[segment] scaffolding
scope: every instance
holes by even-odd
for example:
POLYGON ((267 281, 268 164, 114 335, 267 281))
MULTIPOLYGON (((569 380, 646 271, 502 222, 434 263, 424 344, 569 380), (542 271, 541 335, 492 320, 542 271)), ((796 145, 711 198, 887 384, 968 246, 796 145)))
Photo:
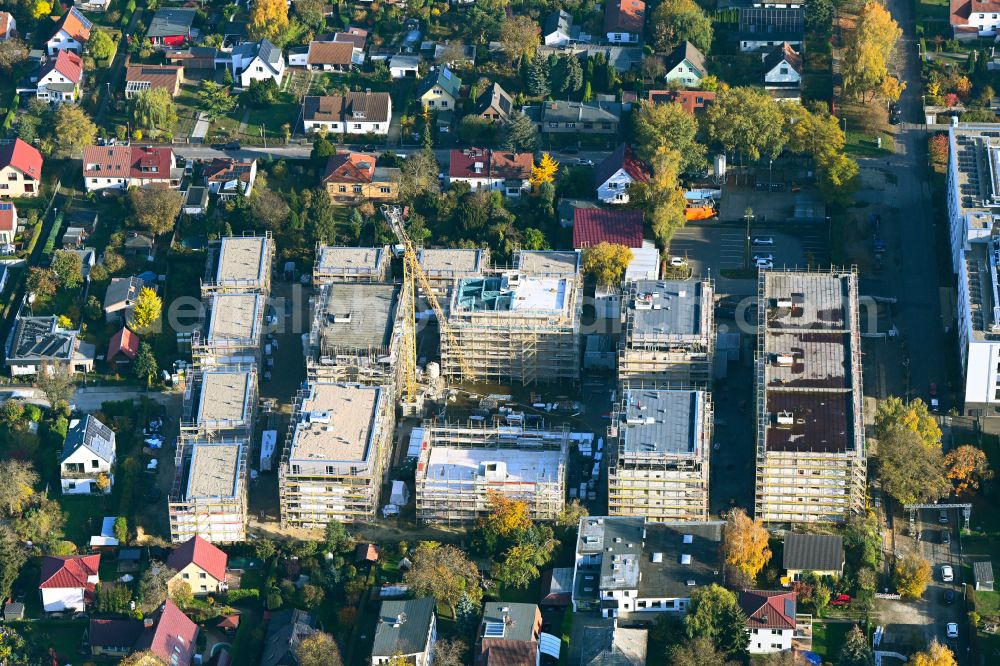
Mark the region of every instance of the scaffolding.
POLYGON ((316 256, 313 272, 313 282, 315 286, 339 282, 384 282, 390 280, 391 258, 389 246, 373 247, 359 247, 329 246, 316 243, 316 256))
POLYGON ((809 272, 761 271, 758 283, 758 337, 755 363, 757 412, 755 517, 773 525, 801 522, 840 522, 864 510, 867 467, 864 434, 862 391, 863 386, 856 268, 809 272))
POLYGON ((220 365, 251 365, 260 366, 261 356, 261 334, 265 308, 266 294, 240 293, 214 293, 206 297, 206 306, 202 311, 203 318, 199 325, 191 334, 190 343, 192 362, 195 367, 208 367, 220 365), (218 311, 235 318, 236 322, 243 330, 237 333, 230 331, 216 330, 214 314, 218 311), (247 305, 248 298, 254 300, 253 306, 245 319, 233 314, 237 312, 230 307, 231 299, 241 299, 245 301, 242 305, 247 305))
POLYGON ((229 236, 210 244, 205 274, 201 282, 201 294, 204 299, 214 293, 258 293, 266 295, 270 293, 272 267, 275 249, 270 230, 261 235, 250 233, 239 236, 229 236))
POLYGON ((235 438, 216 441, 179 439, 175 456, 175 476, 168 503, 168 513, 172 543, 182 543, 196 535, 214 543, 230 543, 246 541, 247 509, 247 462, 249 443, 248 439, 235 438))
POLYGON ((256 365, 236 365, 202 369, 194 371, 184 389, 182 415, 180 422, 180 438, 188 440, 218 441, 228 438, 249 438, 252 434, 258 394, 258 379, 256 365))
POLYGON ((569 429, 540 430, 511 426, 494 426, 471 421, 467 423, 427 421, 425 425, 425 437, 418 459, 415 478, 417 519, 426 523, 468 526, 491 511, 490 498, 494 493, 527 502, 532 520, 553 521, 565 507, 565 487, 570 435, 569 429))
POLYGON ((682 390, 662 391, 633 390, 623 393, 623 402, 614 405, 609 428, 608 515, 643 516, 653 522, 703 521, 708 519, 709 507, 710 447, 713 417, 710 396, 706 391, 682 390), (686 402, 694 405, 689 411, 677 407, 686 402))

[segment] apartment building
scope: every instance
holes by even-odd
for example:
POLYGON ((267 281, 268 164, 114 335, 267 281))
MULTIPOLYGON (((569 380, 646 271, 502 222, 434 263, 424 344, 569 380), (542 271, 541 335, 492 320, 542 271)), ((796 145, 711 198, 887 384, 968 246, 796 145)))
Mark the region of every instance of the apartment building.
POLYGON ((168 501, 168 511, 172 543, 182 543, 197 535, 212 543, 230 543, 246 541, 247 507, 247 471, 248 441, 240 439, 225 439, 214 441, 203 439, 189 440, 179 439, 175 456, 176 475, 168 501))
POLYGON ((275 247, 269 231, 264 236, 225 237, 209 246, 209 258, 206 264, 206 272, 201 284, 201 292, 203 297, 209 296, 213 293, 253 293, 270 294, 271 276, 275 247))
POLYGON ((354 281, 377 282, 389 280, 391 256, 388 246, 366 248, 362 247, 318 246, 313 273, 314 286, 330 282, 345 282, 354 281))
POLYGON ((266 298, 263 294, 245 293, 212 293, 203 300, 206 309, 204 330, 194 330, 191 339, 191 350, 193 362, 196 366, 260 364, 260 347, 266 298))

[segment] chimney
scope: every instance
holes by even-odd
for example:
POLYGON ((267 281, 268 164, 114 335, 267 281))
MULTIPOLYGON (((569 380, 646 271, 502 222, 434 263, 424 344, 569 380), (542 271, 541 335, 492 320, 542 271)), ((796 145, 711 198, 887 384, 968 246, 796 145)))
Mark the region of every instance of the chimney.
POLYGON ((154 625, 154 622, 152 618, 147 617, 143 619, 143 625, 144 629, 152 629, 154 625))

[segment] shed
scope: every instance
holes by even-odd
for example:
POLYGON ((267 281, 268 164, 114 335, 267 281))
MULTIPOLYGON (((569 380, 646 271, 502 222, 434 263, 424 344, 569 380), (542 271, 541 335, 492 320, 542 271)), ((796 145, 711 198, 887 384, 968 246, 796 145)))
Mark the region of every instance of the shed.
POLYGON ((3 618, 6 623, 13 620, 23 620, 25 615, 25 607, 24 603, 18 602, 11 602, 4 605, 3 612, 3 618))
POLYGON ((131 573, 138 572, 140 568, 141 550, 137 548, 121 548, 118 555, 117 571, 120 573, 131 573))
POLYGON ((543 595, 539 604, 549 606, 566 606, 570 605, 574 571, 572 567, 555 568, 545 572, 542 577, 541 591, 543 595))
POLYGON ((119 542, 115 535, 114 526, 116 520, 116 516, 105 516, 102 520, 102 526, 100 534, 91 537, 89 544, 91 549, 95 550, 110 549, 118 546, 119 542))
POLYGON ((989 560, 984 562, 977 562, 973 563, 973 570, 975 582, 975 589, 978 591, 994 591, 994 578, 992 564, 989 560))

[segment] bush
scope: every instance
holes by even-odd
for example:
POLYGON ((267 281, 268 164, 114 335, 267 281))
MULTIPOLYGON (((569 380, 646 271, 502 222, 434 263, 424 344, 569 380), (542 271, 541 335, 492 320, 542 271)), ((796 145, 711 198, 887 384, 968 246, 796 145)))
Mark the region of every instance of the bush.
POLYGON ((252 588, 229 589, 226 594, 226 603, 233 604, 249 600, 259 600, 260 596, 260 589, 252 588))

